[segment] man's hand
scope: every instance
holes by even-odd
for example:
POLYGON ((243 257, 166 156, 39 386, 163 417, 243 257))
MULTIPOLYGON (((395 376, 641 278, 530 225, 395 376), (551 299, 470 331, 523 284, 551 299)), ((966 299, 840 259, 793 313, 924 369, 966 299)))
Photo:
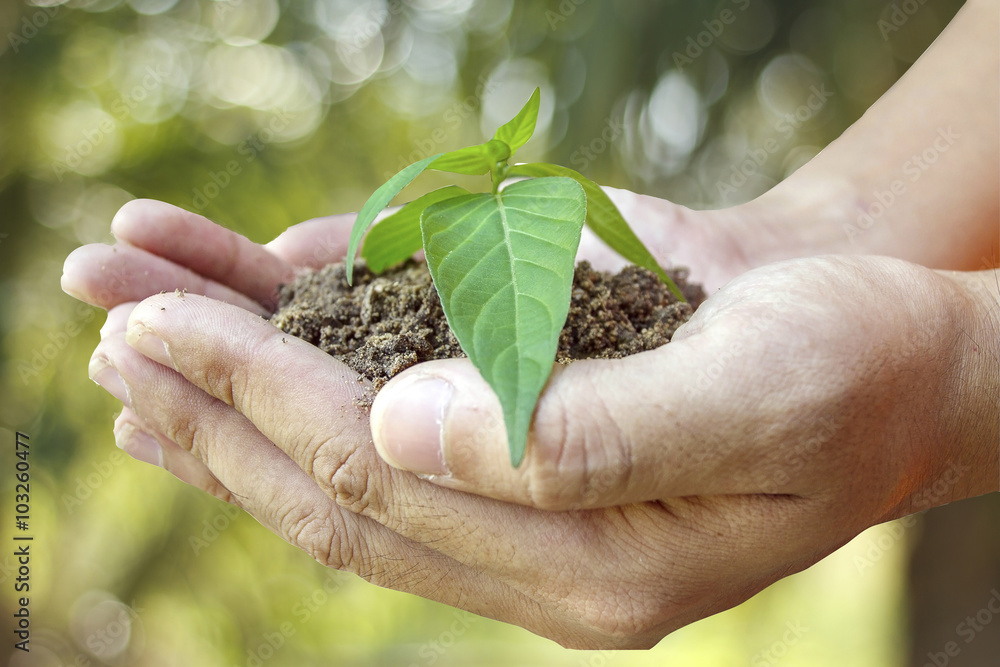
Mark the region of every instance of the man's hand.
POLYGON ((354 215, 334 216, 307 221, 293 227, 265 246, 259 245, 194 213, 154 200, 136 200, 124 205, 112 222, 111 230, 118 241, 113 245, 93 244, 76 249, 66 260, 62 280, 63 290, 78 299, 107 310, 124 303, 134 302, 162 291, 184 290, 234 304, 256 313, 267 314, 275 310, 277 285, 293 280, 297 268, 308 267, 318 268, 343 258, 354 215))
POLYGON ((996 336, 987 289, 968 274, 943 274, 888 258, 825 257, 785 262, 747 272, 710 298, 663 348, 619 360, 578 362, 556 369, 538 404, 525 462, 516 470, 509 465, 499 403, 468 359, 426 362, 402 373, 383 388, 372 407, 372 428, 382 458, 443 486, 548 510, 605 507, 682 497, 764 495, 776 503, 818 500, 827 505, 817 529, 849 539, 861 528, 962 497, 997 490, 999 476, 995 434, 996 410, 996 336), (923 486, 956 469, 964 473, 945 497, 922 497, 923 486))
POLYGON ((938 274, 890 259, 827 259, 793 262, 748 273, 714 296, 666 348, 622 360, 577 362, 554 375, 539 405, 527 459, 517 471, 508 465, 498 405, 481 379, 461 360, 420 365, 389 385, 378 398, 372 416, 380 449, 396 463, 439 434, 434 416, 443 422, 443 456, 417 459, 444 464, 427 479, 387 466, 374 448, 365 412, 354 402, 368 387, 336 360, 274 328, 246 310, 194 295, 163 294, 113 311, 90 369, 105 385, 128 405, 116 426, 123 445, 145 441, 165 468, 246 509, 277 533, 329 566, 350 570, 380 585, 408 591, 515 624, 574 647, 650 647, 671 630, 737 604, 781 577, 808 566, 872 524, 957 498, 995 489, 996 461, 970 441, 967 416, 981 405, 961 404, 969 341, 979 335, 963 292, 938 274), (428 405, 436 379, 446 379, 448 406, 428 405))

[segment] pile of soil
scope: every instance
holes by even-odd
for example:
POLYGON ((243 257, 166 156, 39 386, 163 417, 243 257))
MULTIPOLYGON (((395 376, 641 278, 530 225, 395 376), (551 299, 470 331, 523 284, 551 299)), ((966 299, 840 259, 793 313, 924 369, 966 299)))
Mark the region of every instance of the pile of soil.
MULTIPOLYGON (((347 285, 344 263, 332 264, 320 270, 307 272, 279 290, 279 310, 270 321, 287 333, 310 342, 335 357, 372 382, 376 391, 395 375, 420 362, 465 356, 449 327, 425 262, 411 261, 377 276, 360 262, 354 266, 354 287, 347 285)), ((569 314, 559 340, 557 361, 561 363, 590 358, 618 358, 663 346, 706 298, 701 285, 688 282, 685 268, 669 271, 690 304, 680 303, 652 271, 630 265, 617 274, 598 271, 585 261, 576 265, 569 314)))

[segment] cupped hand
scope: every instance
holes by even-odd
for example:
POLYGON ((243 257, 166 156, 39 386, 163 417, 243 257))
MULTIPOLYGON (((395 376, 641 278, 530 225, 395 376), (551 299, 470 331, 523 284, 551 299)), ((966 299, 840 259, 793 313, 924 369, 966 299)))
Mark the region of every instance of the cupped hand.
MULTIPOLYGON (((136 354, 124 341, 125 323, 140 299, 168 291, 145 302, 138 312, 148 312, 155 303, 176 298, 178 304, 197 304, 217 314, 216 320, 179 320, 203 355, 199 362, 235 369, 245 362, 211 343, 212 336, 224 338, 245 326, 264 327, 268 334, 277 333, 257 316, 274 310, 276 287, 303 266, 317 267, 343 258, 353 215, 319 219, 293 227, 265 247, 258 245, 199 216, 160 202, 139 199, 123 208, 111 225, 117 241, 113 246, 93 245, 76 250, 66 262, 62 284, 69 294, 110 311, 91 365, 90 375, 126 405, 114 428, 119 445, 137 459, 165 467, 183 480, 222 499, 246 507, 267 525, 330 565, 351 569, 377 582, 454 603, 466 596, 466 579, 476 580, 477 595, 461 604, 465 608, 525 625, 543 634, 582 644, 595 643, 588 620, 546 609, 525 615, 531 598, 480 570, 478 563, 461 569, 438 551, 419 547, 426 535, 400 535, 354 514, 355 503, 345 512, 331 495, 331 475, 322 484, 313 479, 315 460, 291 459, 309 467, 295 470, 283 450, 294 442, 276 435, 282 446, 273 445, 251 419, 232 406, 222 407, 215 395, 136 354), (455 573, 468 570, 448 588, 409 582, 398 573, 455 573), (326 538, 345 541, 341 549, 321 542, 326 538), (372 556, 377 553, 396 565, 385 567, 372 556), (268 471, 264 482, 259 469, 268 471)), ((313 384, 286 368, 269 368, 267 372, 283 375, 286 381, 273 385, 279 395, 291 380, 321 402, 303 407, 290 394, 279 423, 299 424, 313 412, 333 412, 365 423, 368 415, 353 404, 362 388, 356 376, 341 365, 291 337, 281 336, 282 348, 312 355, 312 365, 331 371, 313 384), (336 377, 334 391, 323 390, 336 377)), ((696 239, 671 251, 696 259, 698 247, 718 229, 716 215, 707 213, 688 218, 682 208, 622 191, 611 193, 627 213, 640 215, 636 226, 647 241, 658 226, 676 227, 676 239, 696 239)), ((368 448, 368 463, 389 476, 396 474, 375 456, 367 427, 352 430, 328 421, 318 424, 311 438, 336 440, 345 457, 362 445, 368 448)), ((584 241, 581 254, 607 266, 615 261, 595 238, 584 241)), ((161 317, 172 318, 179 307, 162 305, 161 317)), ((164 361, 163 353, 136 344, 156 360, 164 361)), ((650 244, 662 260, 666 248, 650 244)), ((272 383, 255 374, 253 385, 272 383)), ((441 490, 417 481, 436 496, 441 490)), ((633 632, 619 633, 634 643, 633 632)), ((498 513, 504 504, 490 503, 498 513)), ((320 452, 319 444, 306 450, 320 452)))
MULTIPOLYGON (((1000 477, 995 443, 979 425, 996 414, 980 371, 995 363, 984 347, 991 335, 974 299, 948 276, 889 258, 829 257, 788 262, 750 271, 710 298, 666 347, 618 361, 581 361, 556 370, 538 404, 525 460, 518 469, 510 468, 499 403, 468 360, 429 361, 391 380, 374 401, 371 422, 377 449, 385 460, 441 487, 518 504, 531 509, 497 525, 477 522, 464 510, 449 528, 473 535, 464 562, 480 557, 500 577, 525 580, 547 604, 586 620, 597 645, 625 636, 640 646, 685 623, 740 602, 777 579, 811 565, 870 526, 951 501, 997 490, 1000 477)), ((443 522, 423 516, 424 492, 382 483, 381 475, 363 484, 362 512, 388 527, 416 535, 443 522)))
MULTIPOLYGON (((125 205, 114 218, 111 228, 116 240, 113 245, 93 244, 76 249, 65 261, 61 287, 71 296, 109 311, 118 307, 128 313, 137 302, 154 294, 176 290, 211 297, 263 316, 275 311, 278 286, 293 279, 298 268, 318 268, 344 258, 354 214, 317 218, 292 227, 264 246, 258 244, 199 215, 155 200, 135 200, 125 205)), ((622 190, 607 190, 661 261, 693 265, 694 279, 708 281, 710 277, 734 275, 747 267, 721 218, 730 212, 693 212, 668 202, 622 190), (670 248, 659 242, 665 229, 670 231, 675 242, 670 248), (701 252, 712 242, 724 250, 714 254, 701 252), (699 259, 705 256, 713 257, 712 262, 699 259)), ((623 261, 589 233, 581 243, 581 257, 588 257, 597 265, 611 268, 623 261)), ((135 444, 125 451, 144 461, 153 456, 135 444)), ((175 471, 184 481, 190 481, 179 466, 175 471)))
POLYGON ((961 427, 941 398, 961 374, 957 326, 967 325, 960 295, 936 274, 893 260, 816 259, 751 271, 712 298, 666 348, 622 360, 581 362, 558 369, 539 403, 526 462, 511 470, 497 401, 466 360, 425 363, 389 384, 377 399, 371 416, 380 452, 420 475, 388 466, 375 448, 366 413, 355 401, 368 389, 352 372, 317 349, 282 333, 247 310, 195 295, 165 294, 113 310, 90 372, 127 405, 115 428, 126 449, 140 441, 149 458, 204 489, 247 509, 264 524, 326 565, 352 571, 377 584, 408 591, 527 628, 571 647, 649 647, 673 629, 739 603, 780 577, 808 566, 874 523, 982 490, 990 463, 961 440, 961 427), (926 304, 942 304, 932 320, 920 320, 926 304), (928 494, 945 480, 944 496, 928 494))

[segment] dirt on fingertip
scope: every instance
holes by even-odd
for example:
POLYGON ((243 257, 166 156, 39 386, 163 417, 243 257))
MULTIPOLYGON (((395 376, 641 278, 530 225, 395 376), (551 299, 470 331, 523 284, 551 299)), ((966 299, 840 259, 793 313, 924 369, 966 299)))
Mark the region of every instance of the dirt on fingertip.
MULTIPOLYGON (((347 285, 344 263, 331 264, 319 270, 305 272, 279 290, 279 309, 270 320, 275 326, 326 351, 372 382, 376 392, 395 375, 423 361, 465 356, 449 327, 425 262, 410 261, 376 276, 361 261, 354 266, 354 287, 347 285)), ((557 363, 569 363, 578 359, 619 358, 656 348, 669 342, 674 332, 706 298, 701 285, 688 282, 686 269, 667 271, 685 294, 689 304, 679 302, 662 281, 650 270, 630 266, 617 273, 597 271, 585 260, 575 268, 569 314, 559 340, 557 363)))

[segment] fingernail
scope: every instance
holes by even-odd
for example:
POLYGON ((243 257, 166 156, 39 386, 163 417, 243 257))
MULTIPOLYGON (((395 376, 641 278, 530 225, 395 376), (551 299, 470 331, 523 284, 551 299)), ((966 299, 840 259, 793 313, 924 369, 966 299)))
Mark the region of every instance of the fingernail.
POLYGON ((443 424, 445 415, 453 390, 450 384, 439 378, 418 377, 404 382, 391 390, 390 402, 373 415, 376 421, 375 428, 376 446, 381 456, 392 466, 420 474, 439 475, 448 473, 442 449, 443 424))
POLYGON ((130 406, 128 391, 123 379, 114 367, 108 365, 92 375, 92 379, 98 384, 126 406, 130 406))
POLYGON ((155 437, 137 428, 131 424, 125 423, 115 430, 116 445, 134 459, 143 462, 160 467, 162 467, 162 450, 155 437))
POLYGON ((152 360, 177 370, 169 354, 165 343, 147 328, 141 325, 133 325, 127 330, 126 341, 131 347, 152 360))

